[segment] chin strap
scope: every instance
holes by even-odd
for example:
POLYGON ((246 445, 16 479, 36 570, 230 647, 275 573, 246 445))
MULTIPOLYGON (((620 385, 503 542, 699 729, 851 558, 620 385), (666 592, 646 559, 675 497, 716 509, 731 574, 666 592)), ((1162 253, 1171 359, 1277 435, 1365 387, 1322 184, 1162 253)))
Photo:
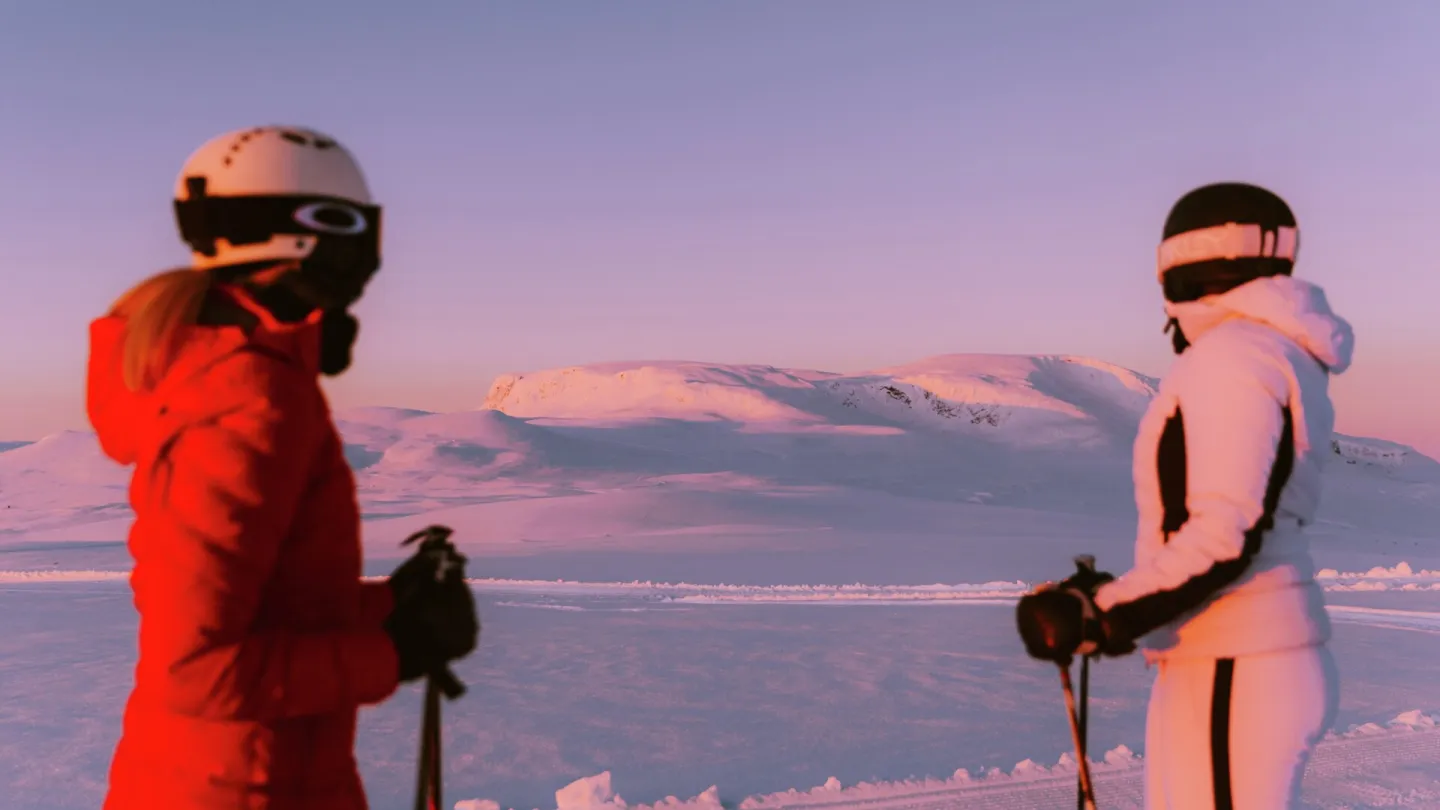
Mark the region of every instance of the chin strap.
POLYGON ((1171 317, 1167 322, 1163 331, 1166 333, 1171 333, 1172 346, 1174 351, 1177 355, 1181 354, 1191 345, 1181 329, 1178 319, 1171 317))

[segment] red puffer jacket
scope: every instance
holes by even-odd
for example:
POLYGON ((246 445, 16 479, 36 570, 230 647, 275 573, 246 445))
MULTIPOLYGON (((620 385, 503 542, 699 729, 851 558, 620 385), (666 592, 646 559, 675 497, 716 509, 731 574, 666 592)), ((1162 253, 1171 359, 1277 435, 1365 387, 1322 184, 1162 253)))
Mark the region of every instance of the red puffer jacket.
POLYGON ((121 381, 124 321, 112 316, 92 323, 88 412, 106 454, 122 464, 135 466, 129 495, 136 517, 128 542, 135 565, 130 579, 139 616, 139 661, 111 771, 105 810, 363 810, 367 806, 353 753, 357 708, 386 699, 397 688, 397 656, 381 624, 392 606, 384 583, 362 583, 356 486, 318 381, 319 323, 280 324, 241 293, 228 291, 260 320, 259 328, 189 327, 181 333, 175 362, 152 393, 133 394, 121 381))

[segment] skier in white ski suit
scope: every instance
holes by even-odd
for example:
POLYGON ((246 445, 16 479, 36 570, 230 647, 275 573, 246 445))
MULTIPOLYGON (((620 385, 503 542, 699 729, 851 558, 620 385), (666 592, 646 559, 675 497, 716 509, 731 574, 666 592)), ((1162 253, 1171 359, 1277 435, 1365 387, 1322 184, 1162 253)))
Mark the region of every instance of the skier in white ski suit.
MULTIPOLYGON (((1139 517, 1134 568, 1117 578, 1062 583, 1058 590, 1073 602, 1076 639, 1093 640, 1104 654, 1125 654, 1139 639, 1146 659, 1158 669, 1148 709, 1145 749, 1146 810, 1276 810, 1300 807, 1300 786, 1309 755, 1332 721, 1338 704, 1338 677, 1326 646, 1331 631, 1303 527, 1313 522, 1320 497, 1322 465, 1331 454, 1334 413, 1328 393, 1329 375, 1344 372, 1352 360, 1353 334, 1349 324, 1332 312, 1320 287, 1291 277, 1299 234, 1290 208, 1273 193, 1251 185, 1228 183, 1198 188, 1177 202, 1166 223, 1157 265, 1178 357, 1140 423, 1132 464, 1139 517)), ((1067 608, 1039 620, 1043 624, 1066 616, 1067 608)), ((1052 660, 1069 660, 1062 648, 1052 660)))

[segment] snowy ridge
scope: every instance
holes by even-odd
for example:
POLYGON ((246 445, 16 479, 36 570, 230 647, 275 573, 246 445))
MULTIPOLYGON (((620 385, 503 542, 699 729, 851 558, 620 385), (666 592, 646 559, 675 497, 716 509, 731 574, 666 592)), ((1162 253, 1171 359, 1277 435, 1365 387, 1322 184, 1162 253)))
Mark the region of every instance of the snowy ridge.
POLYGON ((677 419, 699 421, 726 421, 749 425, 766 423, 868 425, 888 423, 928 429, 998 435, 1019 444, 1047 444, 1063 440, 1087 444, 1115 439, 1155 393, 1157 380, 1101 361, 1071 356, 979 355, 956 354, 930 358, 911 364, 851 375, 759 365, 734 365, 681 361, 619 362, 499 376, 481 406, 519 417, 573 420, 677 419))
POLYGON ((12 571, 0 571, 0 583, 12 584, 35 583, 59 583, 78 582, 83 583, 128 580, 130 571, 76 570, 14 570, 12 571))
MULTIPOLYGON (((1032 586, 1023 582, 992 582, 983 584, 896 586, 868 585, 707 585, 642 581, 620 582, 593 582, 475 578, 467 580, 476 592, 530 597, 539 601, 497 600, 496 607, 535 608, 568 611, 589 610, 575 600, 609 600, 653 606, 674 605, 944 605, 1011 605, 1032 586)), ((1327 611, 1337 621, 1383 628, 1440 634, 1440 612, 1433 612, 1327 604, 1327 611)), ((57 584, 127 580, 128 571, 92 571, 43 570, 39 571, 0 571, 0 584, 57 584)), ((1411 580, 1400 591, 1440 590, 1440 584, 1433 581, 1423 587, 1411 580)), ((1423 577, 1440 578, 1438 572, 1421 572, 1408 579, 1423 577)), ((1358 590, 1348 585, 1334 585, 1326 590, 1358 590)), ((368 581, 379 581, 383 577, 364 577, 368 581)), ((1365 580, 1366 574, 1347 575, 1365 580)), ((627 607, 631 611, 645 608, 627 607)))
POLYGON ((1327 591, 1393 591, 1440 590, 1440 570, 1415 570, 1406 562, 1402 561, 1391 567, 1376 567, 1361 573, 1343 573, 1330 569, 1323 569, 1315 575, 1327 591))
MULTIPOLYGON (((948 777, 866 782, 846 786, 834 777, 815 787, 750 796, 732 805, 740 810, 784 810, 788 808, 850 808, 924 807, 1007 808, 1050 806, 1022 803, 1044 794, 1073 797, 1076 761, 1068 751, 1051 767, 1026 758, 1008 771, 993 767, 973 775, 963 767, 948 777)), ((1319 746, 1307 776, 1307 784, 1345 776, 1344 763, 1367 758, 1368 749, 1387 747, 1379 753, 1389 761, 1428 760, 1440 749, 1440 716, 1410 709, 1381 724, 1373 722, 1355 725, 1343 732, 1330 732, 1319 746)), ((613 788, 611 771, 577 780, 556 791, 556 810, 721 810, 718 786, 711 786, 688 800, 671 795, 653 804, 628 804, 613 788)), ((1089 762, 1098 793, 1107 808, 1136 796, 1144 759, 1122 744, 1089 762)), ((457 802, 454 810, 500 810, 498 803, 480 798, 457 802)))
POLYGON ((1363 463, 1393 468, 1402 466, 1413 460, 1417 455, 1409 448, 1395 443, 1374 439, 1361 439, 1337 434, 1331 441, 1332 453, 1350 464, 1363 463))
MULTIPOLYGON (((1133 509, 1129 453, 1139 415, 1156 392, 1154 378, 1082 356, 956 355, 853 374, 771 367, 666 361, 606 364, 508 375, 496 380, 481 410, 446 413, 368 406, 335 414, 357 482, 366 533, 392 553, 396 522, 430 515, 455 527, 466 552, 571 547, 652 550, 661 535, 692 547, 716 538, 776 534, 776 545, 803 543, 818 554, 847 543, 901 558, 905 546, 949 534, 971 543, 1009 543, 998 512, 976 519, 975 507, 1032 510, 1113 520, 1133 509), (810 532, 809 540, 777 536, 784 532, 810 532)), ((0 446, 0 546, 117 542, 129 529, 128 470, 106 459, 90 432, 68 431, 22 446, 0 446)), ((1440 517, 1440 465, 1401 444, 1337 436, 1322 518, 1325 531, 1353 533, 1359 547, 1415 546, 1440 517)), ((1105 559, 1129 549, 1123 533, 1104 528, 1089 549, 1105 559)), ((1001 565, 974 572, 955 564, 944 576, 1010 577, 1001 565)), ((70 567, 109 567, 120 562, 98 551, 70 567)), ((839 576, 865 576, 859 564, 839 576)))
POLYGON ((26 444, 5 443, 6 447, 0 451, 0 474, 21 474, 26 472, 43 471, 62 476, 68 481, 75 483, 109 483, 115 479, 113 473, 117 466, 103 455, 93 433, 87 431, 65 430, 26 444))
POLYGON ((922 602, 1015 600, 1029 588, 1022 582, 1000 582, 953 585, 884 586, 855 584, 833 586, 821 585, 699 585, 686 583, 628 582, 580 582, 529 580, 474 579, 470 582, 479 591, 539 594, 549 596, 601 596, 638 597, 646 600, 682 603, 771 603, 922 602))
MULTIPOLYGON (((878 585, 859 583, 835 585, 811 584, 758 585, 734 584, 700 584, 643 580, 619 581, 598 581, 485 578, 467 579, 476 591, 518 594, 638 598, 651 601, 670 601, 687 603, 870 602, 1014 600, 1036 584, 1018 580, 977 583, 906 585, 878 585)), ((1389 567, 1376 567, 1364 572, 1340 572, 1333 569, 1323 569, 1315 576, 1327 592, 1440 590, 1440 570, 1416 570, 1403 561, 1389 567)), ((129 571, 51 569, 47 570, 0 570, 0 583, 53 582, 96 582, 128 579, 129 571)), ((373 582, 384 578, 372 576, 363 578, 373 582)))
POLYGON ((1440 728, 1440 714, 1428 714, 1418 709, 1402 712, 1382 725, 1373 722, 1353 725, 1345 732, 1328 731, 1325 739, 1331 740, 1373 736, 1381 734, 1420 730, 1431 730, 1440 728))

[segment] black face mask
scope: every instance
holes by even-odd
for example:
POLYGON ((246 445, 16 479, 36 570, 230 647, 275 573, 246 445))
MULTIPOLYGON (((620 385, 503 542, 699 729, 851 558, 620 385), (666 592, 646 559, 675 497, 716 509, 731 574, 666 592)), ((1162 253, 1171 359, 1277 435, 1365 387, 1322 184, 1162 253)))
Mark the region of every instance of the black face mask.
MULTIPOLYGON (((358 336, 358 320, 342 307, 323 308, 320 326, 320 371, 327 376, 337 376, 348 369, 353 359, 353 346, 358 336)), ((279 283, 251 289, 253 298, 280 321, 293 323, 305 320, 318 306, 290 284, 288 275, 279 283)))
POLYGON ((1180 355, 1191 345, 1183 332, 1177 319, 1172 317, 1166 324, 1164 331, 1171 334, 1172 347, 1176 355, 1180 355))
POLYGON ((339 375, 348 369, 352 362, 352 350, 358 336, 358 320, 343 309, 328 309, 323 312, 320 327, 320 369, 323 374, 332 377, 339 375))

